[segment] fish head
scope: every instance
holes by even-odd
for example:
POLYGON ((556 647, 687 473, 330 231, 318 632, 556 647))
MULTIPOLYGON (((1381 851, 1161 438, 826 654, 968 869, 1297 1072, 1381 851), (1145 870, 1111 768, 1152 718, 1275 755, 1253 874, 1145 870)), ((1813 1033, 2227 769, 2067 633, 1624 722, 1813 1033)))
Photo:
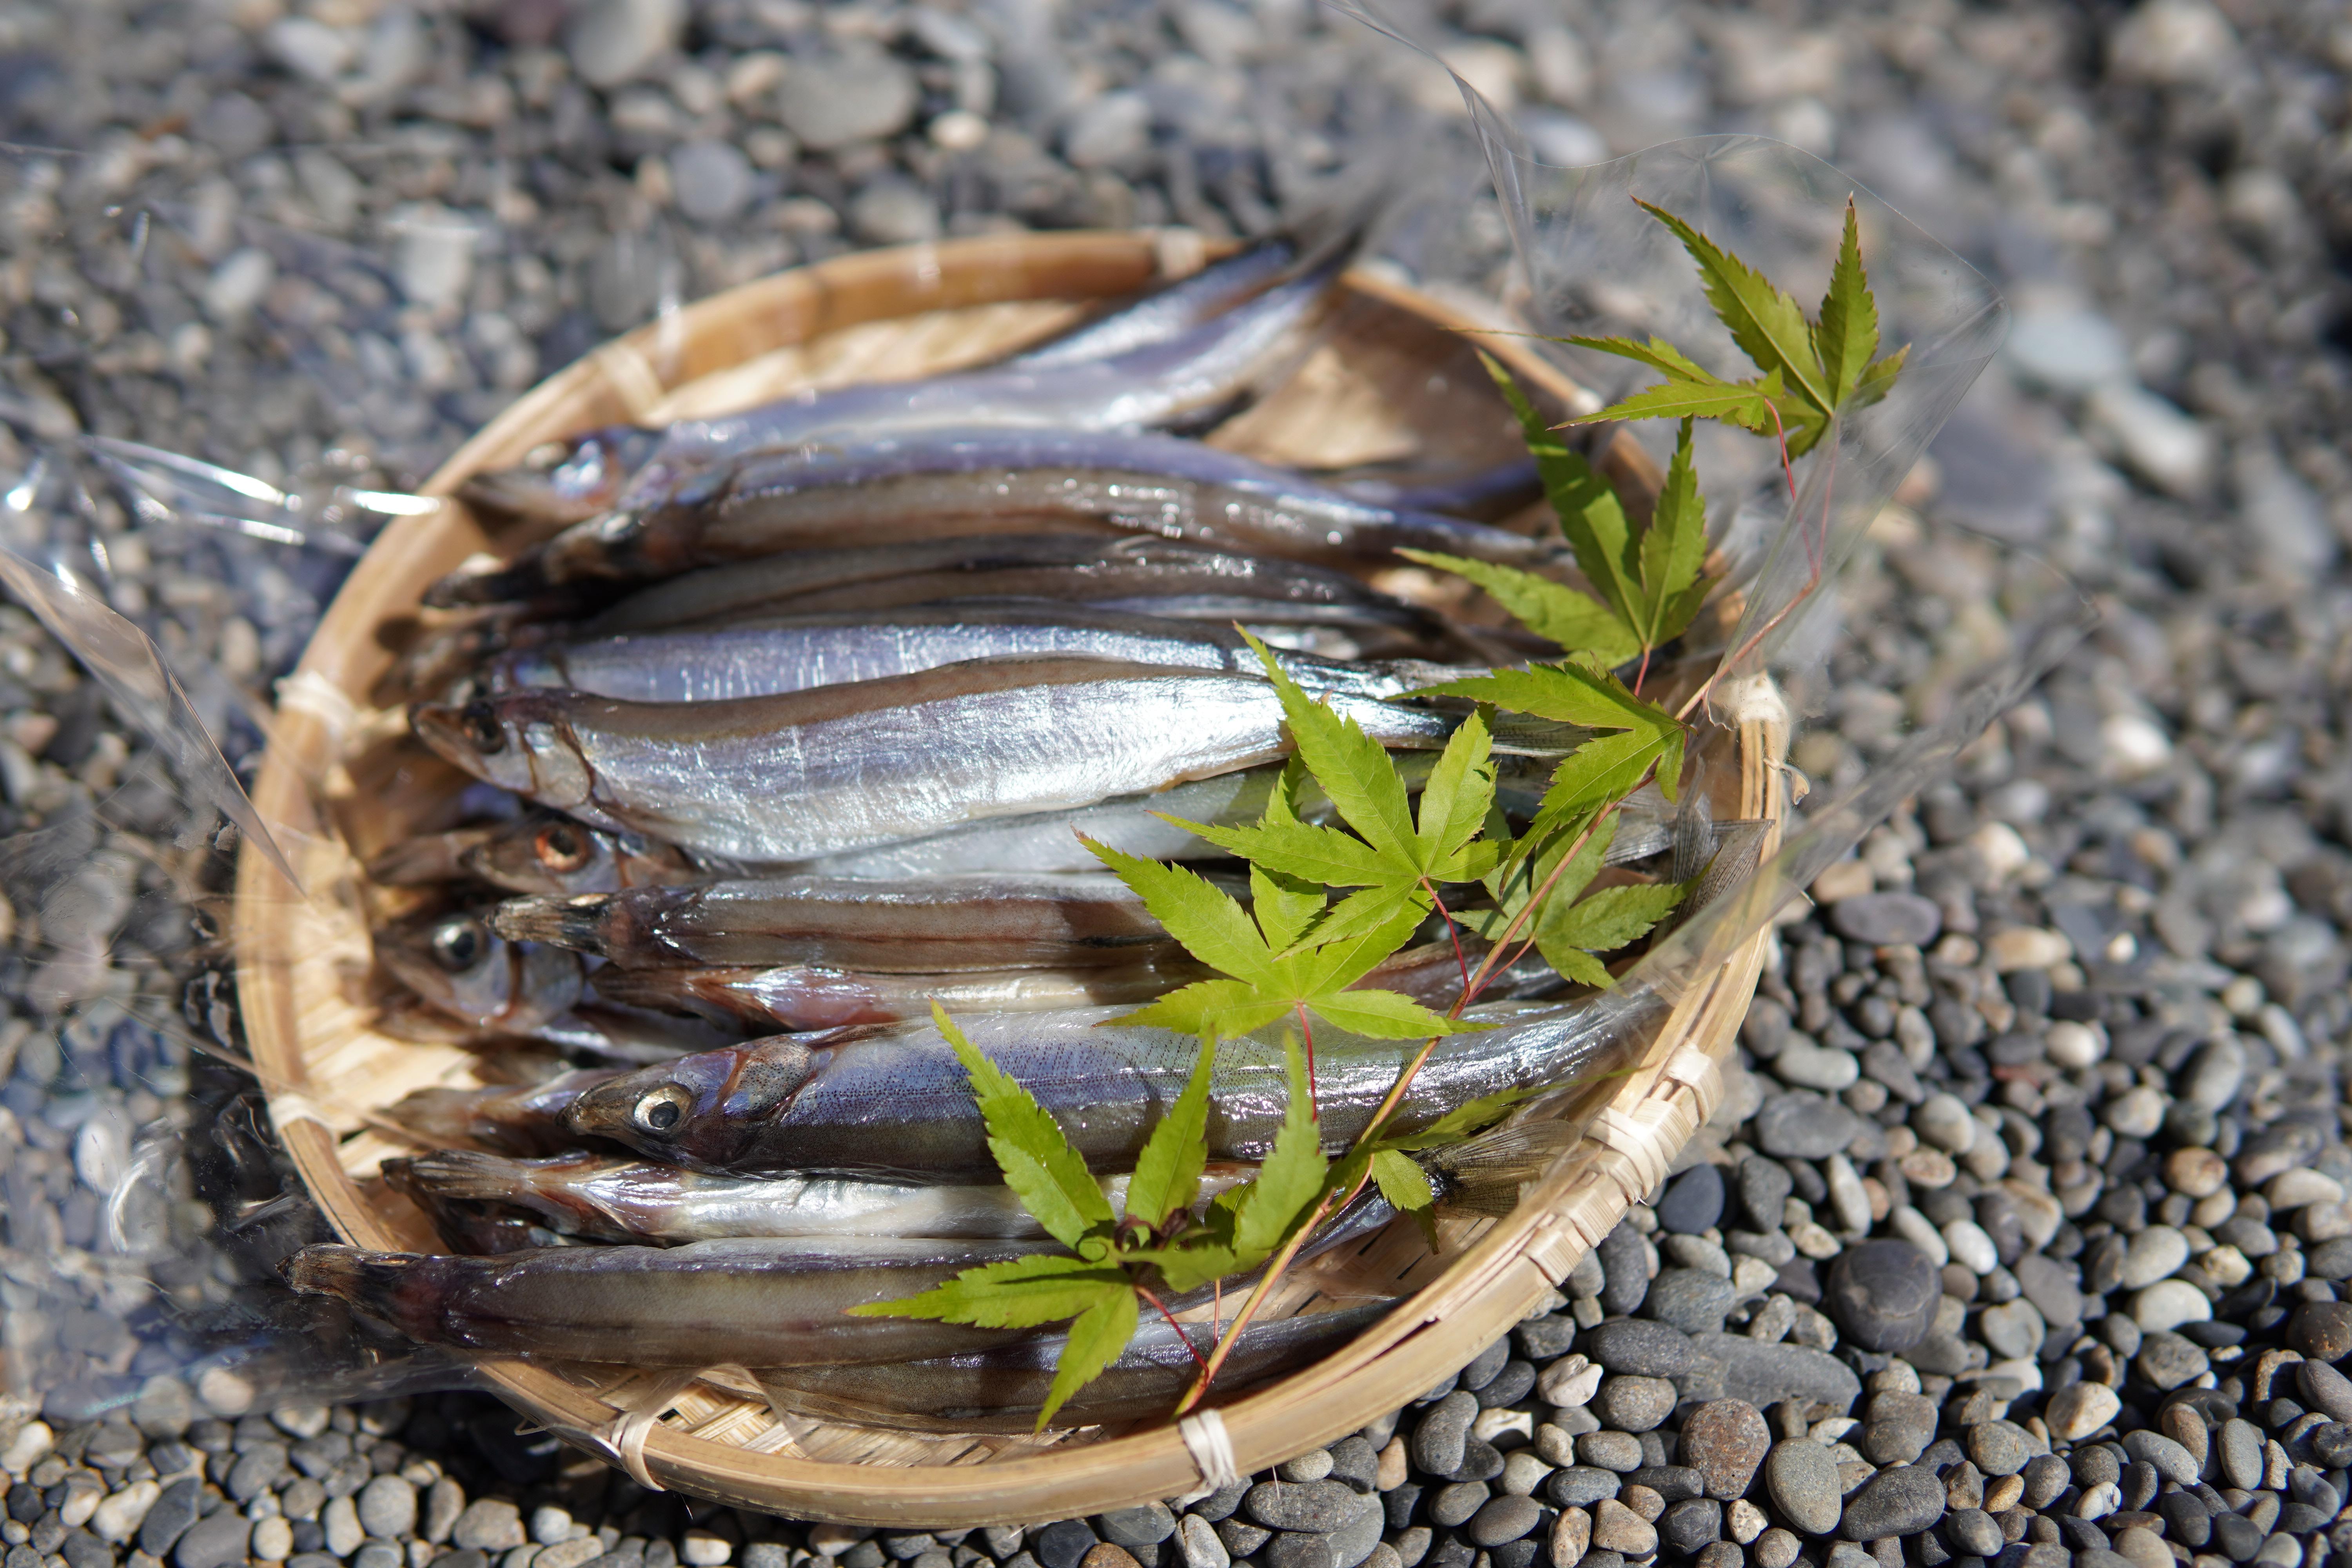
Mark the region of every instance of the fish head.
POLYGON ((530 451, 520 465, 469 478, 461 492, 467 503, 506 515, 572 523, 604 513, 619 500, 630 478, 659 444, 658 433, 624 425, 592 431, 571 443, 551 442, 530 451))
POLYGON ((615 846, 609 837, 572 819, 551 814, 538 814, 500 827, 463 857, 465 868, 500 887, 526 893, 567 894, 614 891, 621 887, 615 846))
POLYGON ((784 1113, 819 1065, 818 1053, 793 1037, 779 1037, 752 1044, 690 1055, 607 1081, 579 1096, 566 1113, 567 1125, 577 1134, 612 1139, 653 1158, 705 1170, 735 1167, 763 1125, 784 1113))
POLYGON ((410 708, 411 729, 430 749, 476 776, 550 806, 566 810, 587 803, 592 791, 593 776, 556 693, 528 690, 476 699, 462 704, 418 703, 410 708))
POLYGON ((578 955, 533 944, 510 943, 498 936, 477 912, 457 912, 393 923, 376 933, 376 952, 386 969, 432 1005, 478 1028, 522 1031, 564 1012, 577 1001, 583 982, 578 955))

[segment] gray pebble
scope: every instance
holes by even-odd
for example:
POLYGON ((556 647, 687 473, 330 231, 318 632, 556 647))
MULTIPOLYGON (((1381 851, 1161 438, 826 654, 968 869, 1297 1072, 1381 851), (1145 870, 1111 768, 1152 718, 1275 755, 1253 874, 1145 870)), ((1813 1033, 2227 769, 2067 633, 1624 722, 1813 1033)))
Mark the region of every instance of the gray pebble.
POLYGON ((1708 1270, 1678 1268, 1664 1269, 1652 1283, 1642 1310, 1654 1319, 1691 1334, 1719 1331, 1725 1317, 1738 1298, 1731 1282, 1708 1270))
POLYGON ((1823 1306, 1845 1335, 1866 1350, 1898 1354, 1914 1347, 1931 1327, 1942 1291, 1937 1269, 1927 1256, 1906 1241, 1877 1238, 1844 1247, 1831 1266, 1823 1306))
POLYGON ((1916 1534, 1934 1525, 1944 1514, 1947 1503, 1945 1484, 1932 1471, 1921 1467, 1903 1467, 1882 1470, 1846 1500, 1839 1531, 1851 1542, 1916 1534))
POLYGON ((1582 1353, 1610 1372, 1669 1379, 1691 1368, 1695 1353, 1691 1335, 1668 1324, 1628 1319, 1604 1321, 1581 1337, 1582 1353))
POLYGON ((1792 1526, 1806 1534, 1824 1535, 1836 1528, 1842 1512, 1842 1489, 1836 1463, 1824 1446, 1805 1438, 1790 1438, 1776 1443, 1764 1459, 1763 1475, 1765 1485, 1775 1508, 1792 1526))
POLYGON ((2352 1423, 2352 1381, 2328 1363, 2306 1360, 2297 1366, 2297 1383, 2310 1407, 2337 1423, 2352 1423))
POLYGON ((406 1535, 415 1526, 419 1508, 415 1486, 399 1475, 380 1475, 373 1479, 356 1494, 355 1502, 359 1521, 368 1537, 395 1541, 406 1535))
POLYGON ((1623 1475, 1640 1468, 1645 1460, 1640 1438, 1627 1433, 1605 1430, 1579 1436, 1575 1443, 1576 1457, 1582 1465, 1594 1467, 1623 1475))
POLYGON ((1474 1394, 1457 1390, 1436 1403, 1421 1418, 1409 1446, 1409 1455, 1414 1466, 1426 1472, 1447 1475, 1462 1465, 1469 1426, 1480 1408, 1474 1394))
POLYGON ((1338 1529, 1353 1515, 1358 1493, 1341 1482, 1324 1480, 1299 1484, 1268 1481, 1253 1488, 1244 1500, 1243 1510, 1253 1521, 1268 1529, 1325 1532, 1338 1529))
POLYGON ((1606 1279, 1599 1299, 1603 1310, 1612 1315, 1631 1313, 1640 1308, 1649 1289, 1646 1249, 1642 1236, 1631 1225, 1622 1223, 1601 1240, 1598 1249, 1606 1279))
POLYGON ((1589 1507, 1603 1499, 1616 1497, 1622 1484, 1620 1473, 1607 1468, 1587 1465, 1579 1465, 1555 1470, 1546 1482, 1546 1494, 1557 1507, 1589 1507))
POLYGON ((778 96, 783 126, 806 147, 824 152, 894 134, 910 123, 920 93, 913 74, 904 64, 876 50, 860 50, 832 58, 812 57, 794 59, 778 96))
POLYGON ((1661 1542, 1673 1551, 1687 1555, 1696 1553, 1719 1539, 1722 1524, 1722 1504, 1713 1499, 1693 1498, 1672 1503, 1657 1523, 1661 1542))
POLYGON ((1888 1390, 1871 1395, 1859 1447, 1864 1458, 1878 1465, 1908 1464, 1915 1462, 1935 1438, 1938 1415, 1937 1404, 1919 1394, 1888 1390))
POLYGON ((1822 1403, 1841 1411, 1849 1410, 1861 1393, 1860 1379, 1848 1364, 1827 1352, 1790 1342, 1770 1343, 1728 1333, 1700 1336, 1694 1342, 1695 1349, 1721 1368, 1720 1396, 1738 1398, 1762 1408, 1790 1396, 1822 1403))
POLYGON ((1943 914, 1935 902, 1913 893, 1881 891, 1843 899, 1830 909, 1831 922, 1841 935, 1856 942, 1877 946, 1895 945, 1929 946, 1940 932, 1943 914))
POLYGON ((1987 1420, 1966 1428, 1965 1439, 1969 1458, 1982 1474, 1990 1477, 2004 1477, 2018 1474, 2036 1453, 2032 1438, 2022 1427, 2005 1420, 1987 1420))
POLYGON ((172 1556, 176 1568, 222 1568, 245 1557, 253 1522, 233 1510, 225 1509, 193 1524, 180 1538, 172 1556))
POLYGON ((1523 1538, 1541 1520, 1541 1508, 1529 1497, 1501 1496, 1490 1499, 1472 1516, 1464 1533, 1478 1547, 1490 1548, 1523 1538))
POLYGON ((1628 1433, 1650 1431, 1674 1411, 1677 1396, 1674 1384, 1662 1378, 1622 1374, 1604 1378, 1589 1407, 1605 1426, 1628 1433))
POLYGON ((1793 1091, 1767 1100, 1754 1121, 1756 1140, 1766 1152, 1779 1158, 1822 1159, 1849 1148, 1860 1131, 1859 1119, 1843 1105, 1808 1091, 1793 1091))

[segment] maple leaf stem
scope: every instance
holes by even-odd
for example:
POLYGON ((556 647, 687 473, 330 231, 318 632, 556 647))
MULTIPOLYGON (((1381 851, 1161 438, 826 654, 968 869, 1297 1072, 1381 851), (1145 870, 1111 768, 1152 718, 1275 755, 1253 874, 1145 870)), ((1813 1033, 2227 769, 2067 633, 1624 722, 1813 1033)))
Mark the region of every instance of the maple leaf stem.
MULTIPOLYGON (((1598 814, 1559 860, 1541 886, 1530 896, 1482 961, 1479 972, 1448 1016, 1454 1016, 1483 989, 1501 963, 1502 955, 1543 901, 1577 853, 1621 803, 1613 802, 1598 814)), ((1647 772, 1627 795, 1638 790, 1650 775, 1647 772)), ((1532 943, 1532 936, 1520 947, 1520 957, 1532 943)))
POLYGON ((1792 505, 1797 501, 1797 490, 1793 476, 1793 468, 1788 447, 1785 428, 1776 405, 1767 400, 1766 406, 1771 416, 1775 426, 1776 440, 1792 505))
POLYGON ((1638 698, 1641 694, 1643 682, 1654 650, 1645 644, 1643 650, 1635 679, 1631 689, 1633 695, 1638 698))
POLYGON ((1200 1372, 1176 1406, 1172 1415, 1180 1417, 1191 1411, 1207 1394, 1215 1376, 1237 1340, 1285 1273, 1309 1235, 1332 1210, 1334 1194, 1328 1192, 1267 1266, 1231 1324, 1223 1331, 1200 1372))
POLYGON ((1423 885, 1429 893, 1437 911, 1443 919, 1456 958, 1465 993, 1469 990, 1470 975, 1457 926, 1444 904, 1436 888, 1430 879, 1423 877, 1423 885))
MULTIPOLYGON (((1198 1366, 1206 1371, 1208 1364, 1185 1331, 1160 1299, 1145 1286, 1139 1283, 1133 1286, 1139 1296, 1159 1311, 1185 1347, 1198 1366)), ((1216 1331, 1213 1322, 1212 1329, 1213 1334, 1216 1331)))
POLYGON ((1816 547, 1811 530, 1802 523, 1810 572, 1804 586, 1738 649, 1719 662, 1715 673, 1680 707, 1675 717, 1679 721, 1686 719, 1693 710, 1708 700, 1715 686, 1736 668, 1776 628, 1817 590, 1824 574, 1826 542, 1835 477, 1836 450, 1832 446, 1824 485, 1821 543, 1816 547))
POLYGON ((1315 1047, 1312 1031, 1311 1017, 1302 1001, 1294 1005, 1301 1028, 1310 1103, 1310 1109, 1319 1121, 1319 1096, 1317 1085, 1315 1064, 1315 1047))

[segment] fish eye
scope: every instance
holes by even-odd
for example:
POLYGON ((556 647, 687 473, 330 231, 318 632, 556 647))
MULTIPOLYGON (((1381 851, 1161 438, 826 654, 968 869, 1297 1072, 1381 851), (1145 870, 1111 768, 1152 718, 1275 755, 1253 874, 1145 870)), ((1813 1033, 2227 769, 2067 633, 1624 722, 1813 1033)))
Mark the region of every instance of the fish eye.
POLYGON ((487 755, 503 751, 506 742, 505 731, 493 706, 487 701, 478 700, 467 704, 460 718, 468 738, 478 750, 487 755))
POLYGON ((460 973, 477 965, 488 951, 490 939, 482 922, 468 917, 446 921, 432 931, 429 945, 430 953, 436 964, 449 973, 460 973))
POLYGON ((691 1098, 688 1090, 680 1086, 670 1083, 650 1091, 638 1101, 632 1112, 633 1120, 643 1130, 657 1133, 667 1133, 675 1129, 689 1106, 691 1098))
POLYGON ((534 851, 541 863, 549 869, 560 873, 574 872, 586 867, 592 858, 593 844, 585 831, 573 823, 557 823, 542 828, 535 837, 534 851))

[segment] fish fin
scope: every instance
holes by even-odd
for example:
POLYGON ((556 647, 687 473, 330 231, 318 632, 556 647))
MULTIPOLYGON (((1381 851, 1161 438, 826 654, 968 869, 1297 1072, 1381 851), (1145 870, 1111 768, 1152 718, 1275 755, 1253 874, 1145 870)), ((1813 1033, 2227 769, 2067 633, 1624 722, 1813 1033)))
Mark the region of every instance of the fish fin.
POLYGON ((1436 1173, 1465 1185, 1525 1182, 1541 1175, 1558 1156, 1574 1145, 1581 1136, 1578 1130, 1556 1120, 1530 1119, 1490 1131, 1458 1143, 1426 1152, 1420 1158, 1436 1173))
POLYGON ((490 912, 488 921, 494 931, 507 941, 537 942, 582 952, 601 952, 604 945, 598 927, 610 898, 603 893, 580 895, 537 895, 504 900, 490 912))

